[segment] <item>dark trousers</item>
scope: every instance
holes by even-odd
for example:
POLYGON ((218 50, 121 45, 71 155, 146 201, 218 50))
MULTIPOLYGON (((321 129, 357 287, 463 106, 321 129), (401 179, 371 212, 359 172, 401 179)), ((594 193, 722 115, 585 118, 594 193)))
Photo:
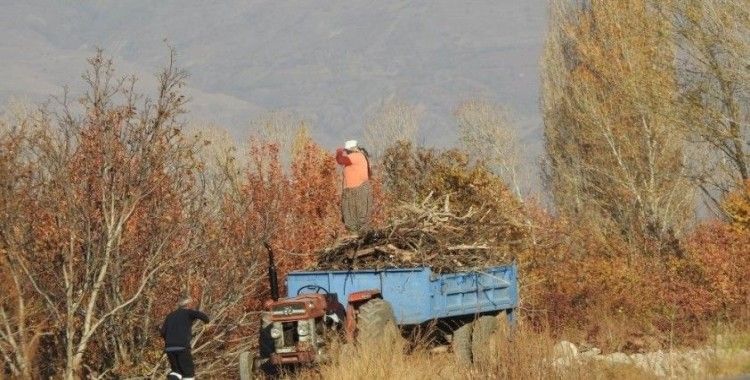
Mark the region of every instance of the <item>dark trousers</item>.
POLYGON ((342 219, 348 231, 358 233, 367 229, 372 212, 373 197, 372 186, 369 180, 359 186, 352 188, 344 188, 342 194, 342 202, 341 206, 342 212, 342 219))
POLYGON ((190 378, 194 377, 194 367, 192 355, 190 349, 185 350, 166 352, 169 363, 172 371, 180 374, 184 378, 190 378))

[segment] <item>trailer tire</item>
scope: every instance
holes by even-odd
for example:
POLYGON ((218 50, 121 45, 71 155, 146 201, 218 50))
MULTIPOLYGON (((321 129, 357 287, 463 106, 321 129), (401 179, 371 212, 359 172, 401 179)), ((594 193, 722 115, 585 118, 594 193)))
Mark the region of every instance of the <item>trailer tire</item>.
POLYGON ((454 331, 451 342, 452 349, 457 360, 461 364, 472 364, 472 346, 473 324, 472 322, 468 322, 454 331))
POLYGON ((512 341, 513 335, 513 328, 509 319, 507 311, 503 311, 495 317, 498 323, 496 336, 498 336, 502 341, 507 342, 512 341))
POLYGON ((472 351, 474 364, 490 363, 498 358, 499 345, 504 344, 511 338, 512 331, 506 312, 502 311, 497 316, 483 316, 477 319, 474 323, 474 329, 472 335, 472 351))
POLYGON ((474 327, 472 335, 472 356, 474 364, 486 364, 496 359, 494 353, 497 351, 493 340, 493 336, 498 328, 498 319, 494 316, 482 316, 474 322, 474 327))
POLYGON ((389 302, 379 298, 373 298, 359 307, 357 315, 357 340, 361 343, 374 343, 384 339, 396 341, 401 337, 395 321, 395 315, 389 302))

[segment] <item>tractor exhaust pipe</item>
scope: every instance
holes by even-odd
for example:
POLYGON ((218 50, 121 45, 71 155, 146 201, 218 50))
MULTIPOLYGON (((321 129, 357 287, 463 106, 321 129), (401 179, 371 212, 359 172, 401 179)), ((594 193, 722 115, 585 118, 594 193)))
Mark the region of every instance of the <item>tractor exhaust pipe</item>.
POLYGON ((276 268, 274 260, 274 254, 271 245, 267 241, 263 241, 263 246, 267 249, 269 257, 268 275, 269 283, 270 287, 271 297, 273 301, 278 301, 279 297, 279 290, 277 274, 276 268))

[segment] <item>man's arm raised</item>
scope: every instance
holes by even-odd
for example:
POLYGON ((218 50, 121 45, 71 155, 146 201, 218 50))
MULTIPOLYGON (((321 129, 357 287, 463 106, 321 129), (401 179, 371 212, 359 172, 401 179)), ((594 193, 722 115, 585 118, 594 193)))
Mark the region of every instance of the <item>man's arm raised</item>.
POLYGON ((346 153, 343 148, 338 148, 336 152, 336 160, 339 165, 347 166, 352 165, 352 161, 351 160, 346 153))

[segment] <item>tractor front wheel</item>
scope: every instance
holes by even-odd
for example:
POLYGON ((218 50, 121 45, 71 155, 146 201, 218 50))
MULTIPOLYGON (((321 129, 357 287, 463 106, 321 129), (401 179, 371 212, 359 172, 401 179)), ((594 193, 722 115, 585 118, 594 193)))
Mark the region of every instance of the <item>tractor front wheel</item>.
POLYGON ((255 378, 254 357, 250 352, 245 351, 240 354, 239 359, 239 374, 240 380, 251 380, 255 378))
POLYGON ((393 339, 394 341, 401 338, 400 333, 396 325, 395 316, 390 303, 380 298, 375 298, 368 301, 359 307, 357 314, 357 340, 361 343, 371 343, 385 339, 393 339))

